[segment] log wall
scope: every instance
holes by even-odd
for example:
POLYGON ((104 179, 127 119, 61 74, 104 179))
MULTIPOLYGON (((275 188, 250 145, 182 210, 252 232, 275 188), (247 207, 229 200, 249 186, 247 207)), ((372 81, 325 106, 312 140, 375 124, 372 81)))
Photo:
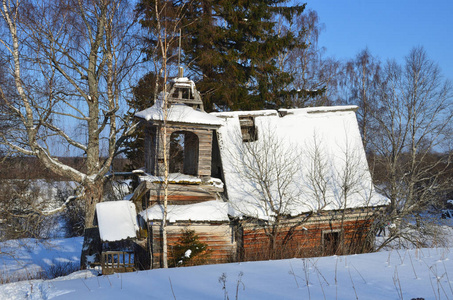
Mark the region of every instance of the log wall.
POLYGON ((297 226, 296 227, 294 222, 283 226, 279 229, 279 233, 276 237, 276 245, 275 250, 270 251, 270 239, 263 227, 255 223, 242 223, 240 231, 240 239, 238 251, 240 259, 245 261, 299 257, 312 257, 338 254, 338 255, 367 252, 371 250, 370 237, 375 236, 370 231, 372 223, 372 219, 366 216, 356 215, 351 215, 342 222, 341 219, 329 217, 315 217, 297 226))
MULTIPOLYGON (((172 259, 171 250, 181 237, 185 229, 195 230, 201 242, 208 244, 208 248, 212 251, 207 263, 211 264, 238 261, 247 261, 304 257, 314 257, 330 255, 343 255, 355 253, 361 253, 371 251, 374 234, 371 230, 373 219, 371 214, 352 211, 343 216, 337 212, 319 216, 314 216, 303 222, 297 218, 289 220, 281 227, 276 239, 276 251, 270 251, 270 240, 263 226, 255 220, 244 220, 228 223, 182 223, 170 224, 167 228, 167 236, 169 245, 168 256, 172 259)), ((161 257, 161 244, 160 223, 152 223, 149 235, 152 247, 152 268, 160 268, 162 264, 161 257)))

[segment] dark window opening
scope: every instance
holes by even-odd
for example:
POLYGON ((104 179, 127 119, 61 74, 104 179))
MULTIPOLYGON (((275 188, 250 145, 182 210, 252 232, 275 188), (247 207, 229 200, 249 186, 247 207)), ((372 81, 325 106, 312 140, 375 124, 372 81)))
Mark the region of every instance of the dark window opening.
POLYGON ((184 161, 184 134, 182 133, 173 133, 170 138, 170 153, 169 162, 170 173, 183 173, 184 161))
POLYGON ((242 138, 243 142, 252 142, 257 140, 258 138, 258 131, 255 125, 255 121, 254 117, 250 116, 240 116, 239 119, 241 130, 242 138))
POLYGON ((322 233, 323 245, 323 254, 326 255, 336 255, 340 245, 341 232, 339 231, 328 231, 322 233))
POLYGON ((182 88, 176 87, 171 97, 177 99, 193 99, 193 94, 192 96, 191 89, 189 88, 182 88))
POLYGON ((211 177, 218 178, 222 180, 223 180, 222 164, 221 160, 220 149, 218 144, 217 135, 215 131, 212 138, 211 163, 211 177))
POLYGON ((179 131, 171 134, 170 139, 170 152, 169 167, 170 173, 179 173, 196 176, 198 175, 198 166, 199 144, 199 140, 197 135, 191 132, 185 131, 179 131))

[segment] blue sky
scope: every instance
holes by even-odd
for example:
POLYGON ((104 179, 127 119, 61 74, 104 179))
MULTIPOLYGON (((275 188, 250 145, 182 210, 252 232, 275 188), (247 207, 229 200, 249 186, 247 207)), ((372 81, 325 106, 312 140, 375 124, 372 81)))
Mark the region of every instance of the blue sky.
POLYGON ((316 10, 320 18, 320 22, 325 24, 325 29, 320 35, 319 45, 326 47, 326 55, 335 57, 339 59, 346 59, 353 58, 358 52, 366 47, 383 61, 392 58, 402 62, 404 58, 414 46, 423 46, 431 59, 438 63, 445 77, 453 81, 453 0, 431 0, 425 1, 413 0, 313 0, 307 2, 307 9, 316 10))

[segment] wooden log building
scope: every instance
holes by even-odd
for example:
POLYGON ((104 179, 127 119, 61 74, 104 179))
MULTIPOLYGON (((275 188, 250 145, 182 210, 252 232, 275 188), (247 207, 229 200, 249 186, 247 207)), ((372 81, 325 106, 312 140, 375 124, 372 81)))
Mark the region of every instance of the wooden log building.
MULTIPOLYGON (((136 258, 141 268, 158 268, 162 266, 162 235, 161 226, 163 211, 165 156, 169 159, 168 182, 168 221, 167 232, 170 260, 179 259, 172 256, 172 250, 187 229, 195 231, 200 241, 208 245, 210 252, 208 263, 219 263, 235 261, 356 253, 371 250, 373 219, 376 212, 387 204, 387 199, 377 194, 374 190, 366 161, 355 114, 356 107, 325 107, 274 111, 204 113, 202 101, 193 81, 181 76, 171 81, 166 114, 162 97, 151 107, 136 114, 137 118, 144 123, 145 137, 145 168, 138 171, 140 182, 131 199, 137 210, 142 230, 134 242, 147 254, 136 258), (257 165, 257 157, 252 157, 243 149, 252 145, 258 149, 279 145, 283 147, 282 153, 272 153, 277 166, 281 158, 290 158, 293 173, 286 185, 288 189, 278 209, 269 209, 272 198, 265 198, 259 182, 254 181, 246 164, 254 158, 253 164, 257 165), (323 174, 328 174, 321 197, 313 182, 314 157, 322 157, 323 174), (340 176, 354 162, 354 185, 342 190, 346 180, 340 176), (266 144, 271 133, 277 136, 272 145, 266 144), (294 149, 295 156, 291 159, 288 149, 294 149), (279 251, 268 251, 272 247, 279 251)), ((269 193, 273 195, 281 192, 274 184, 280 178, 272 178, 269 193)), ((269 177, 276 176, 269 170, 269 177)))

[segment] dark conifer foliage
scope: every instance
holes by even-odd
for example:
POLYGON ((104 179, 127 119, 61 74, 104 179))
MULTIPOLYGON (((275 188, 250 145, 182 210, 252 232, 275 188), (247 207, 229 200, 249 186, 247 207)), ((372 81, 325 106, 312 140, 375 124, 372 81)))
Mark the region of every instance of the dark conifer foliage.
MULTIPOLYGON (((188 70, 192 79, 196 80, 197 88, 201 93, 206 110, 212 110, 214 104, 225 109, 257 109, 269 107, 281 107, 288 106, 287 99, 293 77, 278 64, 278 57, 292 49, 306 47, 299 37, 300 33, 284 30, 282 24, 287 24, 303 12, 305 5, 290 5, 289 0, 227 0, 161 1, 156 4, 155 0, 142 0, 137 8, 142 26, 148 30, 148 59, 158 58, 153 50, 157 44, 156 25, 157 21, 155 10, 158 7, 162 25, 169 30, 181 30, 182 63, 188 70)), ((176 64, 178 43, 173 43, 170 52, 170 62, 176 64)))
MULTIPOLYGON (((157 77, 155 73, 149 72, 143 76, 132 90, 133 94, 133 98, 128 101, 128 105, 136 112, 146 109, 154 104, 154 96, 157 92, 156 87, 162 84, 162 79, 156 84, 157 77)), ((144 158, 144 132, 143 128, 140 128, 129 136, 125 142, 125 154, 129 161, 128 170, 132 170, 140 168, 145 165, 144 158)))
POLYGON ((211 254, 211 250, 209 249, 207 244, 201 241, 198 235, 192 230, 187 229, 182 231, 177 243, 172 249, 173 260, 170 264, 171 267, 188 266, 201 265, 206 264, 207 260, 211 254))

